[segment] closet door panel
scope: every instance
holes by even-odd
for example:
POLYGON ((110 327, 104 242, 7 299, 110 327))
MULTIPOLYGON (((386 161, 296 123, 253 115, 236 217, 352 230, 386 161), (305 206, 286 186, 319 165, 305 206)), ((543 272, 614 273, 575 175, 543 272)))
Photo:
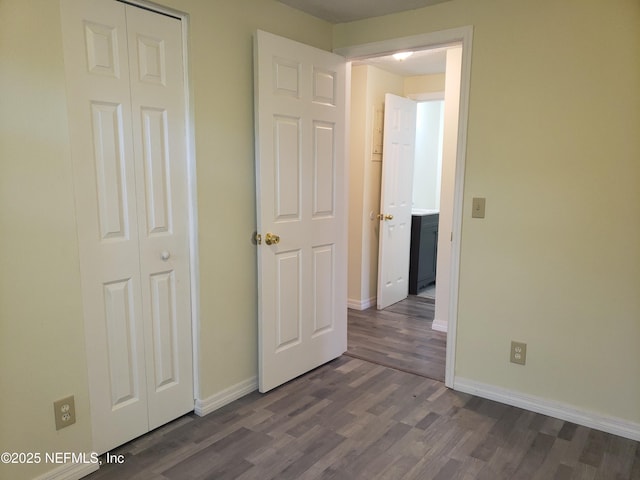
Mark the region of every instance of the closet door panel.
POLYGON ((132 128, 125 6, 120 2, 93 0, 66 0, 61 2, 68 98, 69 123, 76 203, 88 372, 94 449, 103 453, 148 431, 145 348, 136 197, 136 166, 131 132, 132 128))
POLYGON ((189 228, 183 50, 181 22, 174 18, 158 15, 127 5, 126 12, 127 18, 133 125, 133 142, 136 170, 136 183, 141 276, 144 287, 142 293, 145 336, 149 416, 149 424, 152 429, 194 409, 189 256, 189 228))

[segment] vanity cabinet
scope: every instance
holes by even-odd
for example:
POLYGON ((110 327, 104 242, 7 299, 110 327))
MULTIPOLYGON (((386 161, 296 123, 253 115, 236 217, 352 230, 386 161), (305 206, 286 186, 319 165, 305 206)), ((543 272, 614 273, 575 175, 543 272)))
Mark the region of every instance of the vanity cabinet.
POLYGON ((430 284, 436 281, 436 272, 437 248, 439 214, 412 215, 410 257, 409 282, 409 294, 416 294, 430 284))

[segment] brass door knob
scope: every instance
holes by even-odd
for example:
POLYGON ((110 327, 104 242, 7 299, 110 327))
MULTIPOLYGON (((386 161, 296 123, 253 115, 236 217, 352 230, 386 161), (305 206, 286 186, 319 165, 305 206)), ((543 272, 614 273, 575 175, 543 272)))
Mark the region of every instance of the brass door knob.
POLYGON ((265 236, 265 243, 268 245, 272 245, 277 244, 280 242, 280 238, 277 234, 267 233, 265 236))
POLYGON ((380 220, 391 220, 395 217, 391 214, 378 214, 377 217, 380 220))

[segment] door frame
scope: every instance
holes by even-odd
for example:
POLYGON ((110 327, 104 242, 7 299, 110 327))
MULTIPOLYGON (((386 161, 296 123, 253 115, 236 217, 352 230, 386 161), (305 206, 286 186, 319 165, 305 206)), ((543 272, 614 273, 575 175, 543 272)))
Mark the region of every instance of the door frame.
POLYGON ((461 235, 467 135, 473 29, 472 25, 463 27, 357 45, 334 49, 334 52, 345 57, 348 62, 377 56, 386 55, 402 50, 411 50, 438 47, 455 44, 462 44, 462 55, 459 116, 452 219, 450 270, 449 303, 445 375, 445 385, 450 388, 454 388, 456 349, 457 323, 457 313, 459 284, 461 235))
POLYGON ((193 86, 190 75, 189 14, 145 0, 113 0, 139 7, 155 13, 176 18, 181 21, 182 41, 182 52, 184 64, 183 73, 184 79, 186 142, 187 180, 188 212, 189 260, 191 291, 191 307, 193 374, 193 386, 194 408, 200 395, 199 370, 200 300, 198 238, 198 219, 195 136, 195 113, 193 86))

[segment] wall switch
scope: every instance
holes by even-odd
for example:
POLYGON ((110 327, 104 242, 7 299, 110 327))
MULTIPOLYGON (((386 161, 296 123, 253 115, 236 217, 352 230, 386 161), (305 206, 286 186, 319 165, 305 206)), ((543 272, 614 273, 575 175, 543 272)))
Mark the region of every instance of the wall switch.
POLYGON ((486 199, 484 198, 475 197, 472 201, 472 218, 485 218, 485 207, 486 199))
POLYGON ((511 348, 510 359, 511 363, 517 363, 515 364, 525 365, 526 361, 526 343, 511 341, 511 348))
POLYGON ((74 396, 70 396, 54 402, 54 411, 56 430, 59 430, 75 423, 76 421, 75 407, 74 396))

